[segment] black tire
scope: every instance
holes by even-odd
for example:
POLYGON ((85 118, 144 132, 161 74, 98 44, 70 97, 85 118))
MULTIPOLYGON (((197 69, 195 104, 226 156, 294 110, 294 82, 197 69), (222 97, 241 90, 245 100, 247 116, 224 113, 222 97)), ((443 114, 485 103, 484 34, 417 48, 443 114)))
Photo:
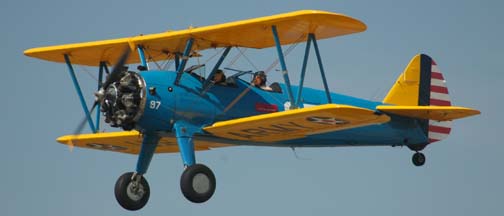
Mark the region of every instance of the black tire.
POLYGON ((128 210, 135 211, 140 209, 144 207, 148 201, 150 194, 150 190, 149 185, 145 178, 142 175, 139 186, 144 193, 136 194, 130 190, 133 185, 131 178, 132 178, 133 174, 132 172, 128 172, 119 177, 115 185, 115 195, 116 199, 120 205, 124 208, 128 210))
POLYGON ((210 199, 214 193, 216 188, 216 181, 215 177, 213 173, 209 168, 204 165, 200 164, 195 164, 195 165, 187 167, 182 174, 180 182, 181 190, 184 196, 190 201, 196 203, 202 203, 210 199))
POLYGON ((423 166, 425 164, 426 160, 426 158, 424 154, 419 152, 415 152, 417 153, 413 154, 412 161, 415 166, 423 166))

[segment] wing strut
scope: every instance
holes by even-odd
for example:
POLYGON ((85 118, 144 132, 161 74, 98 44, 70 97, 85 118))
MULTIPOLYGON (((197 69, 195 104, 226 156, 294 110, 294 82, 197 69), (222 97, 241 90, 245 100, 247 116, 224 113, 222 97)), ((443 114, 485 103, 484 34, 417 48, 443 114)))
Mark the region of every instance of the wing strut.
POLYGON ((301 102, 301 95, 303 87, 306 69, 307 64, 309 56, 310 50, 311 41, 311 37, 308 37, 306 44, 305 53, 303 61, 302 70, 301 72, 299 84, 297 97, 295 106, 298 107, 300 106, 301 102))
POLYGON ((317 42, 314 34, 312 33, 308 35, 311 39, 311 40, 313 43, 316 54, 317 59, 323 82, 327 98, 328 102, 328 103, 332 103, 332 102, 328 86, 327 81, 324 70, 317 42))
POLYGON ((281 65, 282 70, 282 74, 286 85, 290 103, 290 109, 292 109, 296 108, 294 99, 291 87, 290 79, 289 78, 283 53, 281 45, 278 34, 277 29, 275 25, 272 25, 272 30, 278 55, 279 61, 281 65))
POLYGON ((205 81, 203 85, 202 95, 206 93, 213 85, 213 82, 211 82, 213 76, 219 68, 231 49, 231 47, 226 47, 224 51, 218 61, 215 65, 211 72, 205 81))
POLYGON ((194 39, 193 38, 189 38, 186 43, 186 46, 182 57, 182 61, 180 63, 177 68, 177 76, 175 81, 175 85, 178 85, 179 82, 184 70, 186 64, 189 58, 190 52, 191 51, 194 39))
MULTIPOLYGON (((109 74, 108 69, 106 63, 102 61, 99 65, 99 70, 98 83, 97 90, 99 91, 101 88, 102 87, 103 75, 104 69, 108 75, 109 74)), ((101 111, 100 113, 101 107, 101 103, 98 103, 97 106, 96 118, 95 125, 96 132, 98 132, 100 129, 100 121, 101 111)))
POLYGON ((138 44, 137 49, 141 63, 142 66, 146 68, 145 69, 149 70, 149 68, 146 60, 143 46, 139 45, 138 44))
POLYGON ((82 107, 84 111, 89 125, 92 132, 96 133, 96 130, 90 115, 90 112, 87 106, 78 81, 76 77, 74 69, 72 65, 68 54, 64 54, 65 61, 68 67, 69 73, 71 77, 75 88, 79 97, 82 107))
POLYGON ((305 53, 303 61, 302 69, 300 77, 300 81, 298 91, 295 107, 299 107, 301 104, 302 96, 302 92, 304 81, 307 63, 309 57, 310 47, 311 43, 313 43, 321 75, 325 91, 327 98, 327 103, 332 103, 332 101, 325 74, 324 68, 322 62, 321 56, 319 50, 315 35, 312 33, 310 33, 307 40, 306 45, 305 53))

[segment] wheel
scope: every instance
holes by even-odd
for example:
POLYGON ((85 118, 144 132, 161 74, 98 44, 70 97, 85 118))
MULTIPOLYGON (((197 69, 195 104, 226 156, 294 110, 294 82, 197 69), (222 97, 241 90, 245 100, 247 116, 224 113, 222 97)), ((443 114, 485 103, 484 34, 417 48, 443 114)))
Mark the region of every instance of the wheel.
POLYGON ((412 161, 415 166, 423 166, 425 164, 426 158, 424 154, 419 152, 415 152, 417 153, 413 154, 412 161))
POLYGON ((142 176, 138 176, 135 178, 140 178, 140 181, 137 182, 132 180, 133 172, 128 172, 119 177, 115 185, 115 195, 116 199, 121 206, 126 209, 133 211, 138 210, 145 206, 148 201, 150 194, 150 190, 147 180, 142 176))
POLYGON ((204 165, 200 164, 196 164, 186 168, 182 174, 180 184, 183 195, 190 201, 196 203, 203 203, 211 198, 215 191, 216 185, 216 181, 215 177, 213 173, 209 168, 204 165))

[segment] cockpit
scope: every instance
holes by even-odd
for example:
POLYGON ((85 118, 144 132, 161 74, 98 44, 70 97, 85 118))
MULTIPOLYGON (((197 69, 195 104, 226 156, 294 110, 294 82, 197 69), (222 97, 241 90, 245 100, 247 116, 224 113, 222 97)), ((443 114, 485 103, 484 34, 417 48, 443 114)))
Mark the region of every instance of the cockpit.
POLYGON ((282 90, 278 82, 274 82, 268 86, 267 83, 267 77, 265 71, 258 71, 254 72, 251 70, 247 70, 247 71, 226 67, 222 69, 217 69, 206 81, 206 69, 205 64, 197 64, 199 65, 194 65, 183 71, 187 73, 198 80, 203 83, 209 83, 213 86, 226 87, 237 87, 240 81, 249 85, 257 88, 262 90, 277 93, 282 93, 282 90))

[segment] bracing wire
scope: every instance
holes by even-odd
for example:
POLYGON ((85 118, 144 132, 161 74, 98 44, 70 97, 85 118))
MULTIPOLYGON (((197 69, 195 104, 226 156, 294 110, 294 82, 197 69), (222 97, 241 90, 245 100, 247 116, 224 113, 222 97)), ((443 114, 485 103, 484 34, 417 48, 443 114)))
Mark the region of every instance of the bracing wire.
MULTIPOLYGON (((249 86, 240 93, 223 111, 225 113, 230 109, 244 96, 250 91, 253 86, 253 83, 250 83, 249 86)), ((296 43, 291 44, 283 54, 285 58, 302 40, 304 35, 302 35, 294 42, 296 43)), ((228 67, 235 63, 238 59, 241 56, 245 56, 244 53, 246 50, 242 52, 239 47, 238 49, 240 51, 233 59, 231 63, 228 67)), ((266 73, 267 73, 279 63, 279 59, 277 58, 268 68, 265 72, 266 73)), ((245 57, 254 67, 257 71, 258 70, 252 63, 249 59, 245 57)), ((273 97, 278 103, 279 101, 275 98, 277 97, 273 97)))
POLYGON ((93 73, 89 71, 86 67, 78 65, 77 65, 79 69, 85 72, 94 80, 98 82, 98 78, 94 75, 93 74, 93 73))

